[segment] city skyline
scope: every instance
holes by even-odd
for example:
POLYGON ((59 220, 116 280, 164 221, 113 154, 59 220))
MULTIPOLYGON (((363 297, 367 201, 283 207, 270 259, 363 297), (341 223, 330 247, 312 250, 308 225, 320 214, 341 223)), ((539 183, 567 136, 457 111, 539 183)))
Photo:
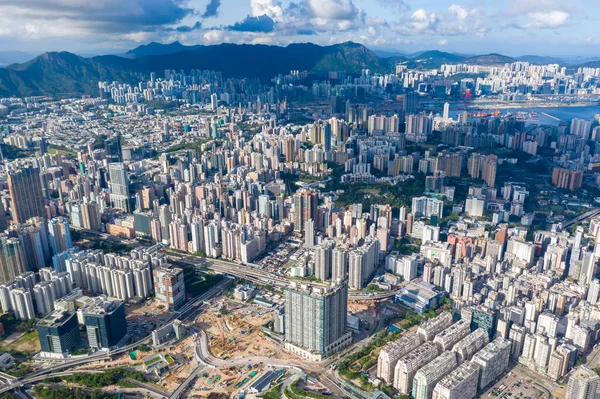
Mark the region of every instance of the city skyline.
POLYGON ((530 54, 572 57, 600 57, 600 42, 592 33, 596 5, 585 4, 579 0, 566 4, 557 0, 485 2, 478 4, 463 0, 451 0, 418 2, 411 0, 174 0, 133 0, 124 6, 114 0, 102 0, 92 3, 79 0, 25 1, 0 1, 0 51, 42 52, 63 50, 86 54, 119 53, 148 42, 198 44, 242 43, 283 45, 299 42, 311 42, 324 45, 349 41, 359 42, 373 49, 406 52, 434 49, 465 54, 488 53, 501 53, 513 56, 530 54))

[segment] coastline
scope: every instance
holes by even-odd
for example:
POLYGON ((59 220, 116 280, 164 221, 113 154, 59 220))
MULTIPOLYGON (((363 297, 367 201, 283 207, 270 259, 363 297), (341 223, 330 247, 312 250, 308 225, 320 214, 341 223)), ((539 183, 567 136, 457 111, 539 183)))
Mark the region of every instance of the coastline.
POLYGON ((482 104, 473 104, 464 108, 459 109, 462 110, 468 110, 472 109, 481 110, 508 109, 522 109, 545 108, 567 108, 588 107, 599 106, 599 114, 600 112, 600 105, 597 103, 584 102, 572 103, 557 103, 523 102, 518 103, 504 103, 500 104, 496 103, 482 104))

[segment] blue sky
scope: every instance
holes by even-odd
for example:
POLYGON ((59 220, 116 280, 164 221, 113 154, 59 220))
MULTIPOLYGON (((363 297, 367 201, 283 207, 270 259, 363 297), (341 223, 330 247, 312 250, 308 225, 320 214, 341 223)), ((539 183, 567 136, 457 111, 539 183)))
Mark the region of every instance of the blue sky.
POLYGON ((106 52, 116 53, 153 41, 167 43, 177 40, 185 44, 256 43, 284 45, 294 42, 311 42, 319 44, 331 44, 350 40, 362 43, 371 48, 409 52, 432 49, 469 54, 497 52, 509 55, 529 54, 563 56, 600 56, 600 39, 596 27, 600 18, 600 0, 421 0, 118 0, 0 0, 0 50, 14 50, 36 52, 50 50, 65 50, 83 53, 106 52))

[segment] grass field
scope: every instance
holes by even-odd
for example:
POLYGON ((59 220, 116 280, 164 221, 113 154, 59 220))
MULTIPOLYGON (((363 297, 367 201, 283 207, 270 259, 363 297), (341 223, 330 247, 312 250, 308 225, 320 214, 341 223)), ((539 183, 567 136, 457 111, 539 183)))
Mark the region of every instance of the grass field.
POLYGON ((9 350, 13 350, 21 352, 25 352, 34 353, 39 352, 41 349, 39 341, 39 337, 37 331, 25 333, 22 337, 7 345, 2 347, 2 349, 9 350))

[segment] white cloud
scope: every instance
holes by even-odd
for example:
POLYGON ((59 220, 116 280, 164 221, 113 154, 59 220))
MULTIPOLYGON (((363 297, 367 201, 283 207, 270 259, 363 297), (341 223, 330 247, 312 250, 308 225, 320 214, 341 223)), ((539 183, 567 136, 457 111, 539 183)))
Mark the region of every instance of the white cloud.
POLYGON ((524 27, 527 28, 556 28, 561 26, 565 24, 568 20, 570 16, 568 12, 556 10, 551 11, 541 12, 532 12, 527 14, 529 21, 524 27))
POLYGON ((281 1, 277 0, 251 0, 251 5, 252 15, 256 17, 266 15, 276 21, 281 20, 283 16, 283 10, 281 6, 281 1))
POLYGON ((411 16, 409 24, 409 28, 416 33, 421 33, 434 30, 438 21, 438 18, 435 13, 429 12, 423 9, 418 9, 411 16))
POLYGON ((397 9, 402 11, 409 10, 410 10, 410 5, 408 4, 403 0, 377 0, 378 2, 384 6, 384 7, 397 9))
POLYGON ((470 11, 460 5, 454 4, 448 8, 449 13, 455 15, 456 18, 460 21, 466 21, 469 15, 470 15, 470 11))
POLYGON ((217 44, 221 43, 225 41, 225 31, 221 30, 218 30, 214 29, 216 30, 211 30, 204 33, 203 38, 204 43, 208 45, 213 44, 217 44))
POLYGON ((439 46, 445 46, 449 44, 449 41, 446 39, 441 39, 438 43, 439 46))
POLYGON ((358 9, 352 0, 308 0, 308 5, 311 12, 314 17, 331 20, 351 20, 355 19, 358 13, 358 9))

